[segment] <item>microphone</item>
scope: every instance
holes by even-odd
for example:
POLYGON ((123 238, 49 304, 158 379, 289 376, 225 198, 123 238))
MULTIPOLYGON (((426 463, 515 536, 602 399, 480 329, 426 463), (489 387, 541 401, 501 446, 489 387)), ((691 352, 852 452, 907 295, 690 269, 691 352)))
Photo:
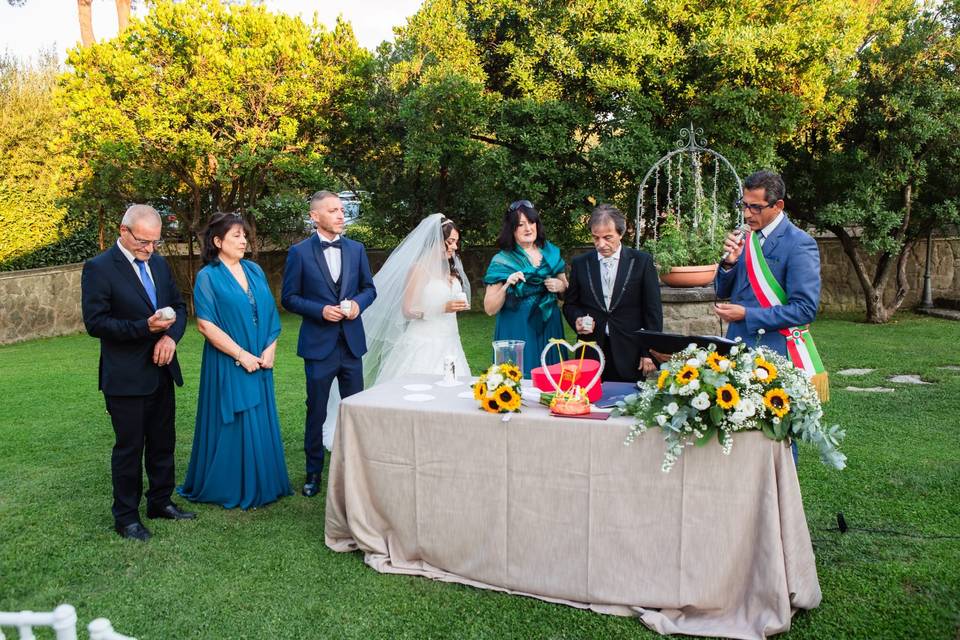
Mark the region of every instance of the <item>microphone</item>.
MULTIPOLYGON (((750 229, 748 224, 744 223, 736 229, 734 231, 735 234, 742 236, 746 234, 750 229)), ((721 262, 723 263, 727 262, 727 260, 731 253, 732 252, 728 250, 723 253, 721 257, 721 262)))

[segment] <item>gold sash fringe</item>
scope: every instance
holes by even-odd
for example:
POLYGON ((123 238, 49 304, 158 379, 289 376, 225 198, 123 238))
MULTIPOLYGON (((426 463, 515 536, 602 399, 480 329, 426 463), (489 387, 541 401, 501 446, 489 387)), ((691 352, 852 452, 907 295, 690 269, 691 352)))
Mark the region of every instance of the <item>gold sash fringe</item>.
POLYGON ((815 388, 821 403, 825 403, 829 401, 830 394, 829 391, 829 379, 827 371, 814 374, 811 378, 811 381, 815 388))

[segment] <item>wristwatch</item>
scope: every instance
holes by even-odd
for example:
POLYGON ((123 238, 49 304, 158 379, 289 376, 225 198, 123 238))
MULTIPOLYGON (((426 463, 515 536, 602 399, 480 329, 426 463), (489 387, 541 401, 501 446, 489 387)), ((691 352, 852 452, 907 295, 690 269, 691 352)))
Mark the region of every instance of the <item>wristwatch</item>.
POLYGON ((238 352, 236 357, 235 360, 235 366, 239 367, 241 364, 240 359, 239 359, 243 352, 243 351, 242 347, 238 352))

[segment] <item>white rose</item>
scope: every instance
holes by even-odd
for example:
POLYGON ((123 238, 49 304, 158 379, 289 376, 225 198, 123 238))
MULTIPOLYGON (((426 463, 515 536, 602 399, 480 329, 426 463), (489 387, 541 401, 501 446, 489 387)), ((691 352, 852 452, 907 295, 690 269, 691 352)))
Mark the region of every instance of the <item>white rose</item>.
POLYGON ((668 420, 667 416, 663 414, 658 414, 656 417, 656 421, 658 425, 662 427, 665 426, 668 420))
POLYGON ((763 368, 758 368, 754 370, 754 374, 759 380, 763 381, 767 379, 768 375, 768 371, 763 368))
POLYGON ((678 403, 674 402, 670 402, 665 409, 670 416, 675 416, 679 409, 678 403))
POLYGON ((685 363, 685 364, 692 367, 697 368, 700 364, 699 360, 695 357, 687 359, 685 363))
POLYGON ((710 401, 708 395, 704 392, 699 393, 691 402, 692 406, 700 411, 704 411, 710 407, 710 401))
POLYGON ((755 415, 756 411, 756 407, 753 402, 749 399, 743 398, 740 403, 737 410, 743 413, 747 417, 751 417, 755 415))
POLYGON ((730 365, 730 361, 726 359, 724 359, 719 361, 718 365, 721 371, 725 372, 729 369, 730 365))
POLYGON ((503 381, 504 379, 502 375, 498 373, 494 373, 488 377, 488 388, 492 390, 499 386, 503 381))

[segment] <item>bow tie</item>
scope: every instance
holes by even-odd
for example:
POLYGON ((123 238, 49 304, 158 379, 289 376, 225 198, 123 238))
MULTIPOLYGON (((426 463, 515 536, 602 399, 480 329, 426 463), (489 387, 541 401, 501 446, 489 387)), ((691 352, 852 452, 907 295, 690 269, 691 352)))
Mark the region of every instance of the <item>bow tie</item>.
POLYGON ((341 241, 342 240, 338 239, 330 242, 323 240, 320 241, 322 251, 332 247, 339 249, 341 248, 341 241))

